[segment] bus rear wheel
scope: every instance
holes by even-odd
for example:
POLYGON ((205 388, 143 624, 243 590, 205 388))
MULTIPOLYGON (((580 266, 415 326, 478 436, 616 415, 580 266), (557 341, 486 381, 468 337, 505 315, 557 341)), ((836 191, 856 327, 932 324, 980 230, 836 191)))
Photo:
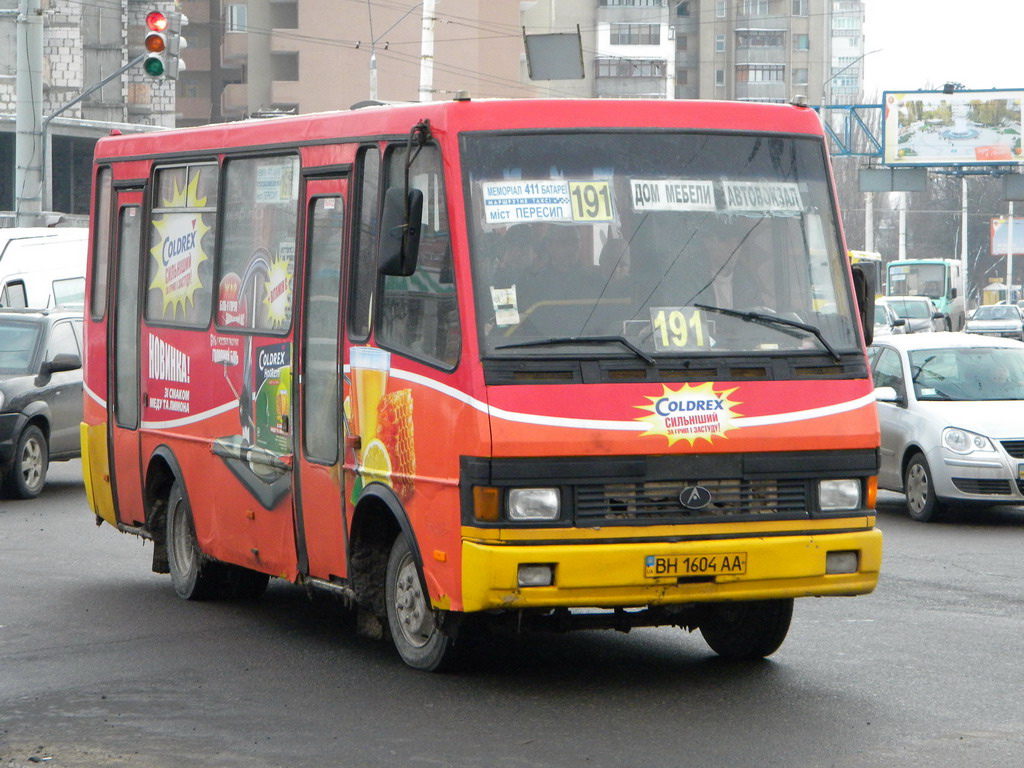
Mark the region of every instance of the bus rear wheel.
POLYGON ((216 563, 205 560, 198 546, 191 509, 180 482, 175 482, 169 491, 166 515, 166 542, 169 568, 175 592, 185 600, 203 600, 214 596, 219 582, 216 563))
POLYGON ((708 606, 706 615, 700 622, 700 631, 710 648, 724 658, 732 660, 745 660, 762 658, 771 655, 780 647, 788 632, 793 613, 793 598, 774 600, 721 603, 708 606))
POLYGON ((269 575, 245 568, 212 560, 203 555, 198 546, 191 509, 180 482, 174 482, 168 497, 165 538, 167 549, 168 563, 173 585, 177 594, 186 600, 200 600, 219 598, 250 600, 260 597, 266 589, 269 579, 269 575))
POLYGON ((387 620, 390 633, 395 646, 404 662, 411 667, 425 671, 438 671, 450 666, 455 656, 454 640, 437 625, 435 613, 428 600, 421 575, 409 541, 405 534, 400 534, 393 544, 388 562, 385 589, 387 620))

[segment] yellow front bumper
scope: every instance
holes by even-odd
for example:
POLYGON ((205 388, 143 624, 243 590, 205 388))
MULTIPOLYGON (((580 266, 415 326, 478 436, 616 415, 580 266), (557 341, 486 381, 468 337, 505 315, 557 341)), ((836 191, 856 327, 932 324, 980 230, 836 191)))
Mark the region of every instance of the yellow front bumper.
POLYGON ((463 610, 468 612, 508 608, 602 607, 607 608, 693 602, 866 594, 875 588, 881 563, 882 534, 871 526, 865 530, 693 541, 628 541, 545 543, 505 542, 464 539, 462 549, 463 610), (648 556, 670 556, 731 554, 746 553, 746 571, 741 575, 720 575, 701 580, 645 577, 644 563, 648 556), (518 587, 519 564, 553 564, 555 584, 545 587, 518 587), (858 565, 856 573, 826 574, 826 553, 836 551, 857 551, 858 565))

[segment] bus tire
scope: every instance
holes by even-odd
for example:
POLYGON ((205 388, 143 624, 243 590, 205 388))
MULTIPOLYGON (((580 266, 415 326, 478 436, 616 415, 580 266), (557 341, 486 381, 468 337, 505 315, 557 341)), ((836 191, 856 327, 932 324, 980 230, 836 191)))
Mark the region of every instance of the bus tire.
POLYGON ((788 632, 793 612, 793 598, 772 600, 721 603, 708 606, 706 614, 699 624, 701 633, 710 648, 721 657, 732 660, 747 660, 763 658, 772 654, 780 647, 788 632))
POLYGON ((4 484, 6 493, 13 498, 28 499, 37 497, 44 487, 48 468, 48 446, 46 438, 42 431, 36 425, 28 425, 19 437, 10 471, 4 484))
POLYGON ((220 590, 222 581, 218 563, 206 559, 198 547, 191 509, 180 482, 176 480, 169 491, 166 515, 166 542, 169 570, 174 588, 179 597, 188 600, 204 600, 215 596, 220 590))
POLYGON ((387 621, 392 640, 403 661, 412 668, 424 671, 439 671, 451 665, 455 654, 454 642, 437 624, 434 611, 427 598, 423 585, 423 581, 407 536, 400 533, 392 545, 388 562, 385 589, 387 621))

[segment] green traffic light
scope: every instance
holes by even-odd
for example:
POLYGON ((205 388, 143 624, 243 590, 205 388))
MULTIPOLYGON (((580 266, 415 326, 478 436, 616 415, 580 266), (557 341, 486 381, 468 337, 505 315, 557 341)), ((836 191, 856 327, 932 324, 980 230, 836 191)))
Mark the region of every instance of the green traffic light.
POLYGON ((146 74, 152 77, 163 77, 165 70, 165 66, 161 57, 157 55, 148 56, 143 63, 143 68, 146 74))

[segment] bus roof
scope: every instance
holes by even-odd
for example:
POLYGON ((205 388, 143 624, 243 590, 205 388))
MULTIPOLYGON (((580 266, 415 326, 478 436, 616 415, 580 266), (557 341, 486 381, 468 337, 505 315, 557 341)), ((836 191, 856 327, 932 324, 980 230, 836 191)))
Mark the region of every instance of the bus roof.
POLYGON ((351 110, 217 124, 149 133, 105 137, 98 142, 95 153, 98 162, 193 150, 215 151, 240 147, 267 147, 338 142, 348 137, 403 136, 419 121, 429 119, 434 133, 449 131, 493 131, 535 128, 591 128, 686 129, 824 136, 818 114, 805 106, 723 101, 578 99, 535 99, 511 100, 493 99, 380 105, 351 110), (171 145, 167 140, 172 134, 175 138, 171 145))

